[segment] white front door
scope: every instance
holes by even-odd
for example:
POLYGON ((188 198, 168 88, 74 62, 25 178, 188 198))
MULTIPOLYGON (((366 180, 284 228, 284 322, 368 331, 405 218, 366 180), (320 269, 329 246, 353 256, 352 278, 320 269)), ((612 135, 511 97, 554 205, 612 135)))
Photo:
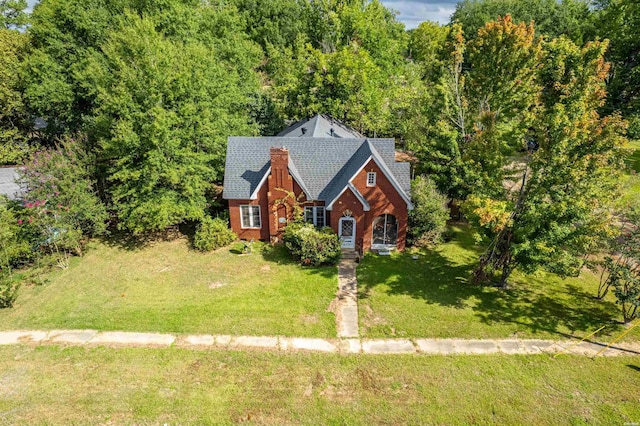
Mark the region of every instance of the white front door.
POLYGON ((355 249, 356 227, 356 220, 352 217, 342 217, 339 221, 339 234, 342 244, 342 248, 351 249, 355 249))

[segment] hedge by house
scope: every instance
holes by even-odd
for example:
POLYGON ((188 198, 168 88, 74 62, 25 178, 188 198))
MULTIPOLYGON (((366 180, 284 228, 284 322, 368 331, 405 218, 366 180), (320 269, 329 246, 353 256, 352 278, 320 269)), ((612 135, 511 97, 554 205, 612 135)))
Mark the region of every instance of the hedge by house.
POLYGON ((205 217, 197 227, 194 239, 194 244, 195 248, 201 251, 211 251, 230 244, 237 238, 236 234, 230 229, 229 229, 227 221, 220 218, 205 217))
POLYGON ((284 229, 283 240, 290 253, 304 265, 318 266, 322 264, 334 264, 338 262, 341 256, 341 244, 339 238, 331 228, 325 227, 319 230, 311 224, 307 223, 291 223, 284 229))

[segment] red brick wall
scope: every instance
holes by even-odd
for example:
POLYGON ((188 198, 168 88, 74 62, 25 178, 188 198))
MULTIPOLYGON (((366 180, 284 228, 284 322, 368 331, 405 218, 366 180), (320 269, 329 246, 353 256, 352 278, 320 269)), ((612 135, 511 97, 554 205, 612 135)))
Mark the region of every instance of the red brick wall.
POLYGON ((408 211, 406 203, 375 162, 371 160, 352 181, 352 183, 364 197, 370 205, 371 209, 365 213, 364 227, 362 236, 363 240, 363 247, 365 251, 370 249, 372 237, 372 225, 376 217, 385 214, 390 214, 395 216, 398 222, 398 241, 397 246, 399 250, 404 250, 406 242, 406 237, 408 218, 408 211), (376 185, 372 187, 367 187, 367 172, 376 172, 376 185))
POLYGON ((255 200, 229 200, 229 206, 230 224, 233 231, 237 234, 240 239, 251 240, 251 239, 269 241, 269 215, 267 197, 267 185, 264 183, 258 194, 258 198, 255 200), (262 229, 250 229, 242 228, 240 214, 240 205, 259 205, 260 207, 262 229))
MULTIPOLYGON (((356 220, 356 250, 362 250, 363 246, 363 238, 366 227, 365 223, 366 217, 362 204, 356 197, 350 189, 347 189, 336 201, 333 205, 330 216, 329 222, 332 229, 337 233, 339 233, 338 227, 340 218, 344 216, 353 216, 356 220), (348 209, 352 214, 345 214, 348 209)), ((364 248, 365 252, 369 248, 364 248)))
MULTIPOLYGON (((373 221, 377 217, 384 214, 391 214, 395 216, 398 222, 398 250, 404 250, 406 242, 406 237, 408 218, 408 212, 406 203, 372 159, 352 182, 369 203, 371 208, 369 212, 364 212, 362 204, 348 188, 334 203, 332 211, 327 211, 327 222, 334 231, 338 232, 339 219, 344 216, 346 210, 350 210, 352 216, 356 218, 356 248, 365 251, 369 250, 371 246, 373 221), (367 172, 376 172, 376 187, 367 187, 367 172)), ((267 241, 274 237, 278 238, 280 229, 285 224, 278 224, 278 230, 269 230, 275 227, 277 217, 273 215, 272 206, 276 199, 284 197, 286 194, 275 188, 283 188, 289 191, 293 191, 297 196, 302 193, 301 188, 288 172, 288 159, 278 157, 274 159, 272 154, 272 174, 259 191, 257 200, 229 200, 230 220, 231 226, 241 239, 259 239, 267 241), (262 229, 243 229, 241 225, 239 205, 260 205, 261 211, 262 229), (278 171, 273 174, 274 162, 278 171)), ((282 205, 278 210, 278 217, 285 217, 285 209, 282 205)), ((303 205, 323 205, 325 202, 310 202, 303 205)), ((304 196, 298 200, 305 201, 304 196)))

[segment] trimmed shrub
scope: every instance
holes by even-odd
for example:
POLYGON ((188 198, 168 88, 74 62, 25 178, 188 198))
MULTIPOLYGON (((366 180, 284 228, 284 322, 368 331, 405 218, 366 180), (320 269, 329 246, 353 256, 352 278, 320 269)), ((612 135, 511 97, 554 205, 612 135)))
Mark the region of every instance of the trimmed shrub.
POLYGON ((194 247, 201 251, 211 251, 228 245, 237 239, 236 234, 228 227, 228 223, 224 220, 220 218, 213 218, 206 216, 197 227, 194 238, 194 247))
POLYGON ((338 236, 329 227, 325 227, 319 230, 311 224, 305 223, 291 223, 284 229, 283 240, 290 253, 304 265, 318 266, 324 264, 335 264, 340 260, 341 254, 341 244, 338 236))

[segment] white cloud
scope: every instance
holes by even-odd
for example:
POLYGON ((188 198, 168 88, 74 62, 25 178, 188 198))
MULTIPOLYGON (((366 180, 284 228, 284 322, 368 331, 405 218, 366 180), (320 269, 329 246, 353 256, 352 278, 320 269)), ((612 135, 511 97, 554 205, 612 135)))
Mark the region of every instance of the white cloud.
POLYGON ((427 20, 437 22, 441 24, 445 24, 449 22, 451 16, 455 10, 456 0, 448 1, 444 0, 411 0, 407 1, 399 0, 382 0, 382 3, 389 8, 399 12, 398 19, 405 24, 407 29, 415 28, 422 22, 427 20))

